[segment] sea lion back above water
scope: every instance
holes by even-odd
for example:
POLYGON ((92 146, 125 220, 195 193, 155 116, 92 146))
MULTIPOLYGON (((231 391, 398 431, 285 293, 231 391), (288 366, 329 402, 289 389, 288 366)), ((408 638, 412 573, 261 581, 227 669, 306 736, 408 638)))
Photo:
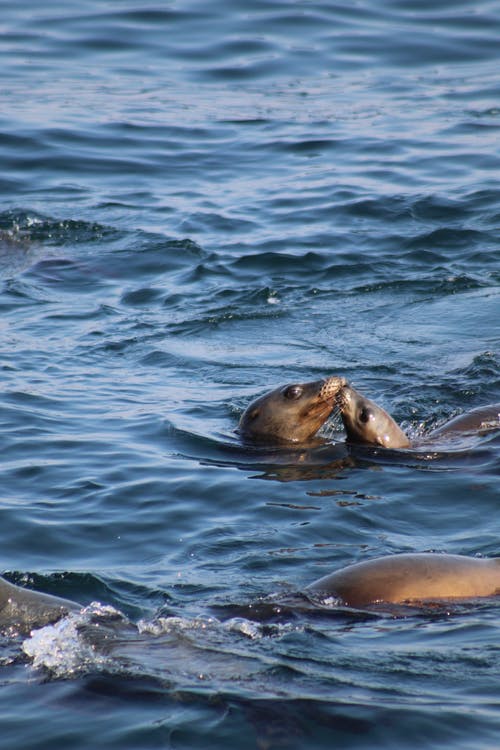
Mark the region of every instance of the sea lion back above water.
POLYGON ((335 597, 341 604, 355 608, 383 602, 394 603, 412 603, 440 599, 471 599, 500 595, 500 558, 476 558, 459 555, 432 553, 404 553, 381 557, 360 562, 341 569, 310 584, 306 590, 323 597, 335 597))
POLYGON ((439 427, 433 429, 429 436, 431 439, 447 436, 451 437, 458 434, 485 434, 494 430, 500 429, 500 403, 475 408, 465 413, 458 415, 439 427))
POLYGON ((0 631, 10 627, 24 632, 36 627, 40 627, 58 620, 71 612, 79 611, 81 607, 74 602, 62 598, 17 586, 0 577, 0 631))
POLYGON ((335 404, 338 391, 348 382, 342 377, 330 377, 323 380, 304 383, 284 385, 257 399, 244 412, 240 420, 238 431, 243 439, 268 443, 304 443, 312 438, 330 415, 335 404))

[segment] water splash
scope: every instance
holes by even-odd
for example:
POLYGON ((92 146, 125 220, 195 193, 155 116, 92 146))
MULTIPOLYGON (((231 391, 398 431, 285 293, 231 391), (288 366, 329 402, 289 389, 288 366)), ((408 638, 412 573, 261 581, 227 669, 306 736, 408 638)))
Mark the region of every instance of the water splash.
POLYGON ((59 677, 68 677, 97 668, 104 668, 109 662, 109 657, 101 651, 97 649, 95 645, 82 638, 82 628, 92 622, 99 620, 106 622, 121 617, 120 613, 111 606, 105 606, 98 603, 93 603, 79 613, 70 615, 54 624, 32 631, 30 637, 24 640, 22 644, 22 650, 30 658, 35 669, 44 669, 50 671, 52 675, 59 677))

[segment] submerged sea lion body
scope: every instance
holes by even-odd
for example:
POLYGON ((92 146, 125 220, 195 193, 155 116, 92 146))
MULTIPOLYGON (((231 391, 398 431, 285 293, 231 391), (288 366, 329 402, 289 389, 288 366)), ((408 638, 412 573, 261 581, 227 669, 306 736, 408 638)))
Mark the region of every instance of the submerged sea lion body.
POLYGON ((273 443, 304 443, 312 438, 330 415, 335 403, 338 392, 346 383, 345 379, 338 377, 331 377, 323 380, 298 384, 284 385, 257 399, 245 411, 240 420, 238 431, 245 440, 273 443))
POLYGON ((381 602, 400 603, 441 599, 470 599, 500 595, 500 558, 481 559, 457 555, 430 553, 415 553, 386 556, 348 566, 318 580, 309 585, 306 590, 319 594, 338 598, 343 605, 358 608, 381 602))
MULTIPOLYGON (((369 445, 376 445, 394 449, 413 447, 412 443, 403 431, 390 415, 381 407, 358 392, 351 385, 347 384, 339 390, 337 399, 348 441, 354 443, 369 445)), ((475 409, 465 414, 456 417, 430 433, 423 440, 428 441, 454 435, 472 433, 478 433, 500 428, 500 405, 491 405, 475 409)))
POLYGON ((28 630, 35 627, 39 627, 57 621, 71 612, 78 611, 82 608, 77 604, 65 599, 20 587, 11 583, 0 577, 0 629, 11 627, 23 630, 28 630))

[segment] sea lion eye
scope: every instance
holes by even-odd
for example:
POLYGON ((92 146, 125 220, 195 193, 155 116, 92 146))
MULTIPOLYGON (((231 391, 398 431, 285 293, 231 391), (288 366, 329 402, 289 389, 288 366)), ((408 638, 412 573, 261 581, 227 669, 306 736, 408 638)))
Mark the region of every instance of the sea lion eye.
POLYGON ((283 395, 286 399, 292 400, 296 400, 301 397, 303 392, 303 388, 299 385, 291 385, 285 388, 283 395))
POLYGON ((359 420, 364 423, 366 423, 370 420, 371 416, 371 411, 365 407, 363 407, 360 411, 359 416, 359 420))

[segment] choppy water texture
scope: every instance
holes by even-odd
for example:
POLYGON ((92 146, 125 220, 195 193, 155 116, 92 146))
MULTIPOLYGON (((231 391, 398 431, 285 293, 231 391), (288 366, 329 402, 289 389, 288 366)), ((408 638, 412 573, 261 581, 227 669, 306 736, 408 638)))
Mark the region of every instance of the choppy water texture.
POLYGON ((287 2, 279 0, 149 3, 7 1, 2 3, 0 145, 0 307, 1 569, 9 580, 92 606, 29 637, 6 633, 1 641, 0 746, 7 748, 331 748, 444 748, 480 750, 497 746, 500 729, 500 615, 494 602, 392 618, 302 607, 277 612, 264 597, 293 596, 316 578, 346 564, 388 553, 429 550, 500 556, 498 509, 499 443, 496 435, 435 453, 353 455, 336 442, 308 452, 244 448, 233 434, 239 415, 250 399, 278 384, 340 374, 385 407, 415 436, 472 407, 499 401, 499 244, 500 12, 498 2, 287 2), (120 638, 107 638, 118 617, 120 638))

